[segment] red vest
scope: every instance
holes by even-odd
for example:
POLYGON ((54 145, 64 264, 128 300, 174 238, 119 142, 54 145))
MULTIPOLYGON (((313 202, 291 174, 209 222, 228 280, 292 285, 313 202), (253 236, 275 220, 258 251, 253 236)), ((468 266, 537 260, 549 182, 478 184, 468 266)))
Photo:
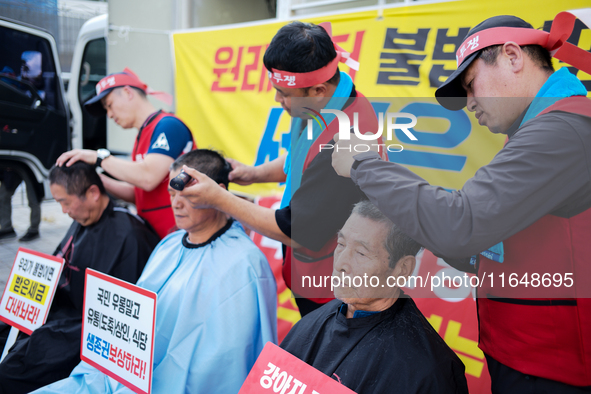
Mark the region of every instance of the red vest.
MULTIPOLYGON (((287 246, 283 270, 283 275, 286 285, 296 294, 318 303, 326 303, 335 298, 330 286, 330 279, 326 282, 327 286, 317 287, 310 287, 306 278, 305 287, 302 287, 302 276, 309 276, 317 280, 332 276, 333 268, 333 255, 337 240, 336 233, 324 246, 318 253, 302 247, 295 250, 287 246)), ((359 116, 359 130, 369 131, 378 129, 378 122, 372 105, 361 93, 357 92, 357 96, 351 104, 342 110, 348 115, 352 126, 353 118, 353 113, 366 114, 371 114, 371 116, 359 116)), ((339 130, 339 125, 336 117, 314 142, 307 155, 303 168, 304 172, 319 152, 321 144, 328 144, 339 130)), ((381 137, 378 143, 383 143, 381 137)))
MULTIPOLYGON (((155 189, 149 192, 137 187, 134 188, 135 194, 135 203, 139 216, 146 220, 156 231, 160 238, 164 237, 175 227, 175 223, 168 191, 169 176, 167 175, 155 189)), ((175 116, 159 110, 156 116, 149 120, 140 130, 133 148, 132 161, 143 161, 145 155, 149 148, 154 130, 159 121, 166 116, 175 116)), ((193 139, 193 150, 197 147, 193 139)))
MULTIPOLYGON (((553 380, 576 386, 591 386, 591 297, 591 289, 583 284, 591 279, 591 208, 570 218, 563 218, 548 214, 503 242, 505 255, 502 265, 480 256, 479 277, 492 274, 495 282, 491 288, 489 280, 478 291, 478 312, 480 327, 479 348, 499 362, 525 374, 553 380), (511 288, 507 280, 512 272, 521 280, 526 272, 530 281, 533 273, 561 274, 572 273, 573 286, 569 288, 539 285, 534 290, 532 284, 524 299, 524 289, 511 288), (501 289, 499 277, 503 273, 505 278, 505 288, 501 289)), ((591 117, 591 101, 584 97, 573 97, 561 100, 541 113, 556 111, 576 113, 591 117)))

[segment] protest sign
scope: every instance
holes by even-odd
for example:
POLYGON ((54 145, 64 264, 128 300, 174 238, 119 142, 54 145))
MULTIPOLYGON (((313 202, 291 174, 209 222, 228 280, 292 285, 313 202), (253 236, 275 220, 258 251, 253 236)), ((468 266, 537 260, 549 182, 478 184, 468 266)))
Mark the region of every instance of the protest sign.
POLYGON ((154 338, 156 311, 156 293, 144 289, 129 283, 91 269, 87 268, 85 282, 84 314, 82 326, 81 359, 123 384, 135 392, 149 394, 151 390, 154 338))
POLYGON ((263 393, 300 394, 355 394, 352 390, 332 379, 313 367, 272 343, 268 341, 240 390, 239 394, 263 393))
POLYGON ((23 248, 19 248, 0 303, 0 320, 29 335, 36 329, 45 323, 56 290, 63 266, 64 259, 23 248))

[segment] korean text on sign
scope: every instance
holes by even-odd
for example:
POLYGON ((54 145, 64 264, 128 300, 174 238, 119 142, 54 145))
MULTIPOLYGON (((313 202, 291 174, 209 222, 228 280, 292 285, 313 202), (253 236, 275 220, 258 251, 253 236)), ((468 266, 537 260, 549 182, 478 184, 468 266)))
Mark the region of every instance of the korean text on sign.
POLYGON ((81 352, 81 358, 134 391, 149 394, 151 389, 154 336, 154 326, 156 311, 156 294, 131 284, 87 268, 86 277, 81 352))
POLYGON ((23 248, 19 248, 0 303, 0 320, 30 335, 36 329, 45 323, 61 273, 63 265, 63 259, 23 248))
POLYGON ((240 390, 239 394, 271 393, 292 394, 354 394, 353 391, 277 346, 269 342, 264 348, 240 390))

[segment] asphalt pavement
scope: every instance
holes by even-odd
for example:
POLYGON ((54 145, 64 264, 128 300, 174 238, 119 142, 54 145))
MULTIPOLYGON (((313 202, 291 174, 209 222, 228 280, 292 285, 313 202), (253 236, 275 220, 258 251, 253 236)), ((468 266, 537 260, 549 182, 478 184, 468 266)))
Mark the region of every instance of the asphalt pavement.
POLYGON ((43 201, 41 205, 41 214, 42 218, 40 226, 40 238, 34 240, 29 242, 19 242, 17 239, 25 234, 29 226, 29 220, 30 210, 28 206, 24 184, 21 184, 15 193, 12 200, 12 218, 13 226, 18 236, 7 240, 0 240, 0 290, 3 291, 19 247, 25 248, 49 254, 52 254, 72 223, 72 219, 67 215, 62 213, 60 204, 53 199, 43 201))

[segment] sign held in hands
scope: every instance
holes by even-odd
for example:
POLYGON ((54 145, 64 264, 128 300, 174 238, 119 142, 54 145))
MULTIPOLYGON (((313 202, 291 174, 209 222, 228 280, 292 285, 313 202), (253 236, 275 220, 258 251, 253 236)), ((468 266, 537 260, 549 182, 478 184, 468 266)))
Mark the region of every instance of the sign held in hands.
POLYGON ((343 385, 274 344, 268 341, 241 388, 239 394, 257 394, 268 393, 295 394, 354 394, 355 392, 343 385))

